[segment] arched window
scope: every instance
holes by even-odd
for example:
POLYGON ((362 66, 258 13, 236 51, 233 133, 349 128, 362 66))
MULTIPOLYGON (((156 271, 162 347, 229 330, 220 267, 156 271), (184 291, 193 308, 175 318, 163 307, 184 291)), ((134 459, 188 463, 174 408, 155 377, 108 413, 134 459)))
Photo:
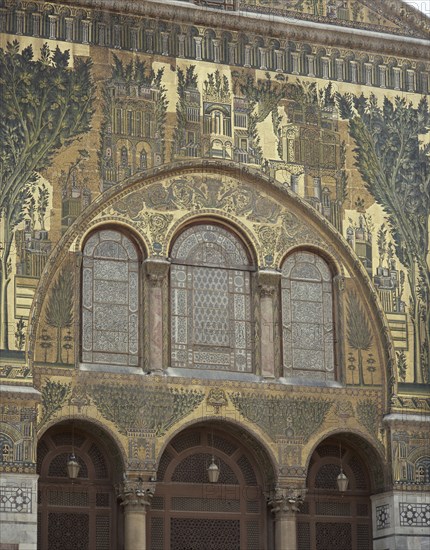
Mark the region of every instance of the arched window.
POLYGON ((415 465, 415 482, 425 484, 430 484, 430 457, 425 456, 420 458, 415 465))
POLYGON ((171 286, 171 367, 248 372, 252 371, 252 324, 250 282, 250 263, 243 244, 234 234, 216 225, 207 224, 189 227, 178 237, 172 249, 171 286))
POLYGON ((140 153, 140 168, 141 170, 145 170, 147 167, 147 163, 148 159, 147 158, 147 154, 145 150, 143 148, 142 151, 140 153))
POLYGON ((118 231, 109 229, 96 232, 86 242, 83 253, 82 294, 82 361, 112 365, 138 365, 139 318, 138 314, 139 304, 138 252, 130 239, 118 231))
POLYGON ((124 145, 121 149, 121 166, 127 166, 128 164, 128 152, 126 147, 124 145))
POLYGON ((333 310, 333 293, 332 274, 326 262, 319 255, 306 251, 300 251, 292 254, 286 259, 282 267, 282 314, 283 336, 283 354, 284 376, 288 378, 296 378, 321 381, 333 380, 335 376, 334 367, 334 333, 333 310))

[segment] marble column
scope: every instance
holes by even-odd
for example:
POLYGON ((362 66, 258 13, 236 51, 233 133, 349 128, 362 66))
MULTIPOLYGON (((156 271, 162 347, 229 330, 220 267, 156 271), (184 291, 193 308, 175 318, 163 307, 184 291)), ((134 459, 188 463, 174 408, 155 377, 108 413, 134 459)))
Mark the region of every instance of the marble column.
POLYGON ((118 490, 118 496, 124 509, 124 550, 146 550, 146 531, 147 511, 150 505, 152 497, 155 491, 155 484, 137 479, 129 479, 125 477, 118 490))
POLYGON ((146 259, 144 263, 145 271, 149 285, 149 371, 157 373, 163 373, 163 311, 163 283, 169 272, 170 262, 163 258, 151 257, 146 259))
POLYGON ((274 378, 276 375, 276 351, 275 346, 278 339, 275 334, 277 328, 275 309, 276 300, 279 295, 279 288, 281 273, 272 269, 266 269, 258 271, 258 283, 260 294, 260 308, 261 330, 260 328, 261 338, 260 346, 261 352, 260 356, 261 370, 261 375, 266 378, 274 378))
POLYGON ((268 498, 268 503, 272 510, 272 512, 275 516, 275 550, 297 550, 297 514, 304 499, 305 489, 289 488, 283 488, 277 487, 268 498))

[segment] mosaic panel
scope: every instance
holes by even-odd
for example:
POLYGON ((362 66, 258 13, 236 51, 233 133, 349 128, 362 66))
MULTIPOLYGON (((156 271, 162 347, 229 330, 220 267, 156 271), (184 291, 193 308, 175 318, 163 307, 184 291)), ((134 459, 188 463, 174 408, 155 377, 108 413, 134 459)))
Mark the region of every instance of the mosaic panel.
POLYGON ((391 523, 390 512, 390 508, 388 504, 384 504, 376 507, 376 526, 377 530, 381 530, 390 527, 391 523))
POLYGON ((2 486, 0 489, 0 512, 5 513, 9 512, 16 513, 32 513, 32 493, 31 488, 2 486))
POLYGON ((399 503, 400 523, 401 526, 418 527, 430 527, 430 504, 421 504, 417 503, 413 504, 407 503, 399 503))

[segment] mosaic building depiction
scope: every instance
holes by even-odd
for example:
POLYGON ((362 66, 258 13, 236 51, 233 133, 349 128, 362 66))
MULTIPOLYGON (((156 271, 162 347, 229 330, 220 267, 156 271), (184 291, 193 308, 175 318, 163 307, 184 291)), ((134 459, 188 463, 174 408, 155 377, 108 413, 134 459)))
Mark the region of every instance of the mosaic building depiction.
POLYGON ((130 3, 86 0, 42 1, 0 0, 0 365, 0 550, 234 550, 425 550, 430 542, 430 158, 430 18, 400 0, 141 0, 130 3))

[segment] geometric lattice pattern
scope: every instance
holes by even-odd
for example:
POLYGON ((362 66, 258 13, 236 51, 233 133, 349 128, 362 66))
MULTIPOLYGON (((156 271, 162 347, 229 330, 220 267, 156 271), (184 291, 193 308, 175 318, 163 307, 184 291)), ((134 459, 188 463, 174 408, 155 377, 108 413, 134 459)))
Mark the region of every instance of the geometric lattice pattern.
POLYGON ((376 528, 379 530, 384 529, 390 526, 391 525, 390 518, 390 508, 388 504, 384 504, 386 505, 377 506, 376 509, 376 528))
MULTIPOLYGON (((195 453, 197 454, 190 455, 177 465, 172 475, 171 481, 185 483, 208 483, 207 470, 208 466, 211 462, 212 455, 205 453, 195 453)), ((220 470, 220 475, 218 483, 225 484, 239 484, 236 476, 229 466, 223 461, 216 458, 216 462, 219 466, 220 470)))
POLYGON ((430 527, 430 504, 421 504, 399 503, 400 521, 400 526, 421 527, 430 527))
POLYGON ((177 239, 172 250, 172 257, 176 263, 171 266, 171 361, 172 367, 248 372, 252 370, 252 335, 249 262, 244 247, 238 238, 231 233, 216 225, 198 225, 185 230, 177 239))
POLYGON ((1 486, 0 489, 0 512, 3 513, 9 512, 18 513, 32 513, 32 493, 31 488, 1 486))
POLYGON ((48 544, 49 550, 89 550, 89 514, 65 513, 49 513, 48 528, 48 544))
POLYGON ((139 303, 139 265, 137 252, 130 239, 115 230, 103 230, 95 233, 89 238, 84 247, 82 278, 82 360, 86 362, 119 365, 138 365, 139 325, 138 307, 139 303))
POLYGON ((318 550, 346 550, 352 548, 352 526, 348 523, 316 523, 316 538, 318 550))
POLYGON ((177 550, 201 550, 205 549, 218 550, 236 550, 240 548, 240 521, 236 520, 222 520, 183 518, 171 518, 171 548, 177 550))
POLYGON ((315 481, 315 487, 322 489, 333 489, 333 490, 337 488, 336 481, 338 476, 340 472, 340 466, 333 463, 325 464, 319 469, 315 481))
POLYGON ((217 512, 240 512, 240 500, 228 498, 224 499, 189 497, 172 497, 171 502, 171 509, 177 511, 217 512))
POLYGON ((282 267, 282 277, 281 281, 282 291, 281 298, 282 304, 283 354, 284 376, 289 377, 297 377, 312 380, 334 380, 334 339, 332 275, 328 266, 322 258, 310 252, 300 251, 292 254, 286 259, 282 267))

